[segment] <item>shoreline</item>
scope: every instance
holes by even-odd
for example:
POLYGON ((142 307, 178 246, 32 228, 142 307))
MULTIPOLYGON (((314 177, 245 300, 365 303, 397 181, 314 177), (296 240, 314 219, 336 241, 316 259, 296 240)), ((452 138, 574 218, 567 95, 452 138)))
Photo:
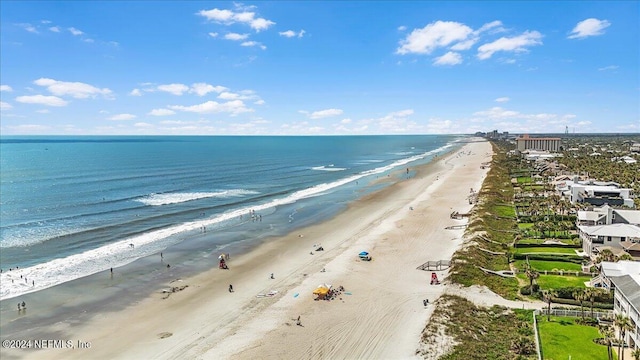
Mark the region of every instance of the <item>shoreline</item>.
MULTIPOLYGON (((298 345, 295 354, 306 358, 368 356, 399 356, 390 349, 399 346, 404 349, 403 358, 411 354, 405 351, 411 347, 417 349, 420 331, 425 324, 431 309, 422 309, 421 297, 434 299, 445 290, 443 285, 419 290, 416 285, 428 283, 428 273, 414 269, 423 262, 450 258, 462 241, 462 230, 444 230, 445 226, 457 221, 449 219, 450 209, 465 210, 469 186, 478 190, 486 173, 479 165, 490 157, 491 146, 486 142, 472 143, 420 167, 416 175, 357 200, 337 216, 318 224, 305 227, 283 237, 269 238, 248 253, 231 258, 229 271, 214 269, 183 279, 180 284, 189 286, 163 300, 163 294, 154 293, 136 303, 114 312, 99 312, 84 323, 76 324, 60 321, 39 331, 40 335, 92 343, 91 349, 22 351, 3 349, 3 354, 23 358, 43 356, 43 351, 66 358, 99 357, 120 358, 124 357, 173 358, 177 356, 250 358, 260 353, 276 357, 290 350, 291 342, 298 345), (404 325, 380 313, 379 295, 395 301, 402 295, 401 312, 397 317, 409 319, 416 337, 399 334, 382 340, 390 345, 378 344, 367 349, 346 342, 339 349, 351 348, 353 353, 335 352, 308 353, 309 332, 322 335, 320 317, 325 317, 329 324, 328 331, 343 323, 340 319, 352 312, 359 313, 368 308, 374 318, 378 315, 392 323, 385 325, 390 331, 404 325), (313 288, 322 281, 342 286, 353 295, 342 295, 343 299, 329 302, 311 300, 313 288), (427 241, 436 259, 424 258, 429 252, 415 247, 420 243, 415 237, 430 237, 425 235, 441 237, 441 242, 427 241), (389 276, 400 269, 407 279, 398 279, 398 286, 381 287, 375 280, 388 282, 389 276), (359 250, 369 250, 375 259, 369 263, 356 261, 359 250), (313 244, 321 243, 326 251, 309 253, 313 244), (273 291, 279 291, 274 297, 256 298, 257 294, 273 291), (295 326, 296 313, 302 317, 302 327, 295 326), (234 284, 235 293, 227 293, 227 284, 234 284), (468 148, 477 149, 473 154, 461 156, 468 148), (455 199, 442 196, 442 192, 450 192, 455 199), (414 304, 419 304, 419 316, 415 316, 414 304), (428 205, 436 199, 441 208, 428 205), (401 238, 401 243, 392 242, 392 238, 401 238), (269 279, 269 273, 275 273, 275 279, 269 279), (131 324, 124 330, 121 324, 131 324), (379 294, 372 293, 372 286, 379 294)), ((366 332, 367 324, 356 320, 356 330, 366 332)))

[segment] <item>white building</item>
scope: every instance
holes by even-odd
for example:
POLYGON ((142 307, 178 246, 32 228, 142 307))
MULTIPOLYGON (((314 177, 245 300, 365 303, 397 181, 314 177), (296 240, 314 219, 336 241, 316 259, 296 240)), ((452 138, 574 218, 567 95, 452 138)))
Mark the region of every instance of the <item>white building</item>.
POLYGON ((630 261, 620 261, 618 262, 602 262, 600 275, 592 280, 592 284, 600 285, 603 289, 614 290, 614 314, 620 314, 629 318, 633 330, 627 331, 625 335, 625 343, 632 349, 640 349, 640 262, 630 261))
POLYGON ((516 139, 516 149, 521 152, 525 150, 541 150, 553 152, 557 152, 561 150, 561 138, 533 138, 526 134, 516 139))
POLYGON ((602 248, 606 247, 611 248, 614 253, 623 251, 631 244, 640 243, 640 226, 629 224, 620 224, 600 225, 591 226, 583 225, 578 226, 578 231, 583 247, 583 251, 590 256, 595 256, 602 248))
POLYGON ((618 206, 625 206, 630 208, 634 208, 633 193, 632 189, 626 188, 620 188, 618 184, 613 182, 581 181, 567 181, 556 184, 556 188, 565 196, 568 196, 569 200, 572 204, 581 203, 588 203, 595 206, 600 206, 606 204, 618 206))
POLYGON ((615 209, 606 204, 601 207, 596 207, 591 210, 579 210, 577 213, 576 225, 586 225, 590 226, 597 225, 607 225, 615 223, 623 223, 627 224, 640 225, 640 210, 615 209))

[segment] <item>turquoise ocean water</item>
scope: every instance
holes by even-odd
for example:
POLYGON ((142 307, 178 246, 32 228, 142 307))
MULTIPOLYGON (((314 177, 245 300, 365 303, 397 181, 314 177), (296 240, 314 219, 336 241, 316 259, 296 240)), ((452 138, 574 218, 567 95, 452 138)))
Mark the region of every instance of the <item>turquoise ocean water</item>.
POLYGON ((185 249, 185 260, 209 256, 229 247, 287 233, 296 228, 327 219, 342 209, 351 201, 374 189, 370 184, 376 179, 426 162, 457 144, 458 136, 425 135, 417 136, 267 137, 59 137, 1 137, 0 143, 0 300, 15 297, 129 263, 174 248, 185 249), (16 267, 27 280, 17 278, 16 267))

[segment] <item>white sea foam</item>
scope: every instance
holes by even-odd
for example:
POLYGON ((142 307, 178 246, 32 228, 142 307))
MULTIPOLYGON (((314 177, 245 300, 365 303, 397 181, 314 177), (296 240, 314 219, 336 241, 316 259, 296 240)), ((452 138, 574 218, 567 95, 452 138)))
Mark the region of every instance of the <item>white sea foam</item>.
POLYGON ((313 170, 324 171, 342 171, 347 169, 345 168, 334 167, 334 165, 330 165, 328 166, 318 166, 310 168, 313 170))
POLYGON ((29 267, 11 271, 4 271, 0 276, 0 301, 47 288, 69 281, 130 263, 139 258, 156 253, 180 241, 176 235, 235 218, 252 210, 259 211, 295 202, 301 199, 312 197, 343 185, 374 174, 379 174, 421 159, 451 147, 451 143, 437 149, 421 154, 398 160, 391 164, 347 177, 330 183, 325 183, 301 190, 279 199, 275 199, 270 202, 234 210, 209 219, 189 222, 139 235, 81 253, 29 267), (28 282, 21 279, 20 274, 27 278, 28 282), (31 284, 35 280, 35 287, 31 284))
POLYGON ((157 206, 181 203, 200 199, 217 197, 218 198, 237 197, 247 195, 258 194, 258 192, 240 189, 234 189, 230 190, 226 190, 215 192, 201 192, 179 193, 152 194, 137 199, 135 200, 146 205, 157 206))

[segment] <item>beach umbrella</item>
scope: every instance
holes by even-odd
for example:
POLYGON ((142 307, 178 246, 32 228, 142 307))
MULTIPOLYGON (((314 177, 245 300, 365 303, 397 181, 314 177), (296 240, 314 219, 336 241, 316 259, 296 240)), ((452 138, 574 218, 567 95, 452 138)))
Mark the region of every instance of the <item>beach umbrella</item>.
POLYGON ((369 253, 365 251, 363 251, 358 254, 361 256, 367 256, 369 253))

